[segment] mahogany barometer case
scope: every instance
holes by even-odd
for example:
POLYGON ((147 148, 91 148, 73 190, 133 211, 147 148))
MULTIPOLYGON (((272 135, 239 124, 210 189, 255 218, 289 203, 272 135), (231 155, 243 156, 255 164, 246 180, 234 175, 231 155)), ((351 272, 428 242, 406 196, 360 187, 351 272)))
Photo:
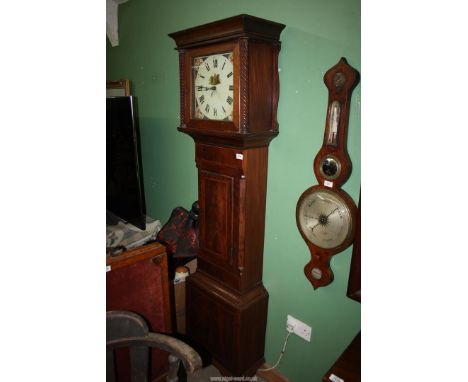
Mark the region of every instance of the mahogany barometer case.
POLYGON ((211 353, 215 364, 224 375, 243 376, 253 375, 264 360, 264 348, 268 300, 268 294, 262 283, 262 276, 268 151, 269 142, 279 133, 276 114, 279 94, 278 57, 280 46, 279 36, 285 25, 247 15, 241 15, 169 34, 176 42, 179 57, 180 89, 181 104, 179 131, 189 134, 195 140, 195 159, 198 170, 198 195, 200 210, 200 234, 197 272, 189 278, 187 286, 187 334, 211 353))

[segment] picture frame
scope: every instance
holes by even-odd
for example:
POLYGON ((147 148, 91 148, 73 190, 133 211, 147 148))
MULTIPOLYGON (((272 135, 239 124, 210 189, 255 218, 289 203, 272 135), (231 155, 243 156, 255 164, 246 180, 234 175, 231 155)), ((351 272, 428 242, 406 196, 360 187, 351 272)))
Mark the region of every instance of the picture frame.
POLYGON ((130 80, 126 79, 122 79, 118 80, 112 80, 106 81, 106 97, 121 96, 129 96, 131 95, 130 84, 130 80))

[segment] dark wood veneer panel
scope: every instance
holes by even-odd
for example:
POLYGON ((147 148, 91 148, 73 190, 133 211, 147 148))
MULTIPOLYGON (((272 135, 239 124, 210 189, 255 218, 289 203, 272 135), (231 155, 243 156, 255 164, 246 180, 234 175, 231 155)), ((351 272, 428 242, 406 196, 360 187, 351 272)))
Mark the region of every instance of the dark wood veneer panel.
POLYGON ((265 130, 273 130, 272 112, 273 100, 272 98, 274 86, 274 75, 278 76, 278 73, 273 73, 273 67, 272 67, 274 47, 270 44, 254 41, 249 41, 249 48, 250 52, 249 59, 250 72, 249 81, 249 99, 251 107, 249 109, 249 131, 254 132, 259 132, 265 130))
POLYGON ((245 226, 244 238, 245 244, 243 258, 245 276, 242 281, 241 289, 246 291, 262 281, 265 218, 267 175, 268 149, 267 146, 262 148, 247 150, 246 161, 247 170, 246 173, 245 210, 240 216, 245 226))
POLYGON ((211 173, 200 171, 199 178, 200 195, 199 199, 200 207, 200 257, 209 257, 216 262, 231 262, 232 232, 232 214, 233 192, 233 178, 219 174, 211 173))

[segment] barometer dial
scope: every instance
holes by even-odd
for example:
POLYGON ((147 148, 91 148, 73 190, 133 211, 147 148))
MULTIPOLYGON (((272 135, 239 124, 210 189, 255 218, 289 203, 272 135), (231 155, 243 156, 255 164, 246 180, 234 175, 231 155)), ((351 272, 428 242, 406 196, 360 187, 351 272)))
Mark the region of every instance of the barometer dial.
POLYGON ((349 237, 352 232, 352 219, 350 210, 345 201, 336 193, 323 189, 315 189, 310 192, 306 191, 297 207, 298 220, 300 228, 304 236, 312 243, 319 248, 330 249, 335 248, 343 244, 349 237))

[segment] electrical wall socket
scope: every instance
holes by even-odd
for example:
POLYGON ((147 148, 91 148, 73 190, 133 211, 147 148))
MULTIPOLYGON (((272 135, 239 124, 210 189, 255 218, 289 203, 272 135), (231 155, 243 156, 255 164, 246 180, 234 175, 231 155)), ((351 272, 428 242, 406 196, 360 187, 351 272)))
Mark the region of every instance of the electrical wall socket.
POLYGON ((309 342, 311 341, 311 336, 312 328, 306 324, 295 318, 289 315, 287 317, 287 327, 289 326, 293 328, 293 332, 300 337, 309 342))

